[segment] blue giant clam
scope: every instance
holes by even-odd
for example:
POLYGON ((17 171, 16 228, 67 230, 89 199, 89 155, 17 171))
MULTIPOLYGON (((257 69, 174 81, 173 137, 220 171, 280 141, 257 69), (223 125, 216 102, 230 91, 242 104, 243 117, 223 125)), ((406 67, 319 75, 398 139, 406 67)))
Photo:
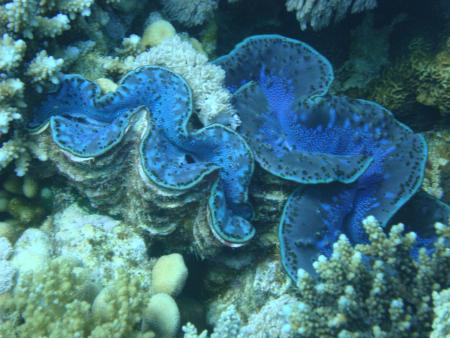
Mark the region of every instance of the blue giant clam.
POLYGON ((333 70, 328 60, 309 46, 299 41, 275 35, 263 35, 248 38, 239 44, 228 54, 217 59, 215 63, 226 69, 226 87, 234 93, 234 103, 242 122, 239 132, 244 136, 254 153, 256 161, 271 174, 301 184, 289 198, 284 208, 279 227, 279 236, 282 261, 289 275, 295 280, 300 267, 314 273, 312 263, 320 254, 331 255, 332 245, 341 234, 346 234, 353 243, 360 243, 367 240, 362 227, 362 220, 369 215, 375 216, 383 227, 391 218, 415 193, 422 182, 427 155, 427 145, 422 135, 416 133, 395 119, 389 111, 376 103, 327 94, 333 79, 333 70))
POLYGON ((136 70, 125 76, 116 92, 101 96, 98 86, 77 75, 65 75, 58 90, 48 95, 40 107, 34 111, 29 129, 53 145, 52 160, 58 168, 94 205, 106 208, 154 234, 164 235, 173 232, 180 223, 192 225, 194 239, 203 256, 208 256, 211 233, 222 243, 232 247, 244 245, 254 236, 255 231, 251 223, 252 211, 247 194, 253 172, 253 156, 263 169, 275 176, 298 185, 285 204, 279 227, 279 236, 282 261, 289 275, 295 280, 298 268, 313 272, 312 263, 321 254, 330 255, 333 244, 341 234, 346 234, 352 242, 359 243, 367 241, 360 222, 367 216, 374 215, 382 226, 386 226, 395 213, 415 194, 422 182, 427 155, 427 147, 423 137, 396 120, 390 112, 376 103, 327 94, 333 79, 333 70, 328 60, 304 43, 277 35, 264 35, 247 38, 226 55, 214 61, 226 70, 226 86, 233 94, 233 102, 243 123, 237 132, 217 124, 195 130, 189 123, 192 111, 192 96, 189 87, 181 77, 164 68, 148 66, 136 70), (41 133, 48 125, 51 133, 41 133), (205 232, 205 223, 212 230, 205 232))
POLYGON ((101 94, 97 85, 77 75, 65 75, 57 91, 48 95, 39 108, 34 111, 29 127, 32 133, 39 134, 49 127, 51 138, 60 151, 60 155, 54 153, 54 163, 91 201, 93 205, 106 206, 111 212, 118 204, 117 213, 122 214, 131 208, 128 220, 155 234, 165 234, 174 230, 177 224, 171 221, 176 217, 179 222, 188 222, 195 209, 182 207, 198 202, 207 185, 210 189, 205 208, 207 221, 214 235, 222 242, 232 247, 244 244, 254 235, 254 229, 249 222, 252 212, 247 200, 247 190, 253 170, 252 154, 245 141, 235 132, 221 125, 210 125, 198 130, 190 130, 188 124, 192 111, 192 99, 191 90, 183 78, 165 68, 149 66, 137 69, 124 77, 115 93, 101 94))

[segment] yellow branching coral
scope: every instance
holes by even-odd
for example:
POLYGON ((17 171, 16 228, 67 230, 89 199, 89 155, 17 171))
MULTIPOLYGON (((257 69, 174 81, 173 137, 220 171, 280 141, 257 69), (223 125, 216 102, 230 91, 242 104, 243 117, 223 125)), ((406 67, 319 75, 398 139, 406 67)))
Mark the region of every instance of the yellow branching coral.
MULTIPOLYGON (((0 337, 50 337, 54 338, 71 337, 109 337, 114 338, 129 337, 137 333, 135 328, 142 319, 142 313, 149 296, 148 291, 143 288, 138 281, 131 279, 126 272, 121 272, 115 280, 98 294, 92 306, 92 294, 85 270, 75 261, 60 257, 52 260, 47 268, 24 277, 11 296, 0 298, 0 337)), ((152 336, 152 332, 137 332, 143 335, 152 336)))
POLYGON ((450 272, 450 253, 448 249, 448 242, 450 238, 450 226, 438 223, 434 226, 439 237, 435 244, 433 253, 429 256, 424 249, 419 250, 417 261, 410 254, 416 239, 415 233, 403 234, 403 225, 399 224, 392 227, 387 235, 373 217, 368 217, 363 224, 370 243, 353 247, 345 236, 341 236, 334 246, 332 255, 329 259, 322 256, 313 264, 318 275, 317 280, 301 269, 298 274, 298 286, 301 300, 291 314, 291 325, 300 337, 357 337, 364 336, 387 337, 424 337, 430 335, 432 319, 432 294, 448 286, 448 276, 450 272))

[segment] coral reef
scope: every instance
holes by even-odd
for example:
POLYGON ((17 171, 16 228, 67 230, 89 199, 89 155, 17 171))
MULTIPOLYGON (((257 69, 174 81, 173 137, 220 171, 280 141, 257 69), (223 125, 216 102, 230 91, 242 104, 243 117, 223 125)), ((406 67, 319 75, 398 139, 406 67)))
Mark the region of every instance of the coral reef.
POLYGON ((110 217, 99 214, 89 213, 74 203, 60 212, 55 214, 51 223, 52 250, 54 254, 82 262, 83 266, 94 272, 88 278, 98 287, 104 286, 116 276, 117 271, 126 270, 130 278, 139 280, 142 285, 148 288, 151 283, 151 279, 148 273, 150 269, 150 263, 147 258, 147 248, 142 238, 132 231, 130 227, 110 217))
POLYGON ((295 12, 297 20, 299 21, 301 30, 306 30, 309 26, 315 30, 319 30, 329 25, 332 21, 337 22, 341 20, 346 16, 348 12, 357 13, 375 8, 377 5, 377 0, 339 0, 330 2, 326 0, 286 0, 286 10, 295 12))
MULTIPOLYGON (((295 191, 288 200, 281 218, 279 234, 283 264, 294 280, 299 266, 313 272, 311 262, 320 254, 330 255, 332 243, 344 232, 356 244, 368 240, 360 225, 363 217, 374 214, 384 226, 403 204, 416 192, 422 181, 426 157, 425 139, 394 119, 390 112, 372 102, 326 95, 334 76, 328 61, 310 47, 298 41, 274 35, 249 37, 227 55, 214 62, 226 70, 226 83, 233 96, 235 106, 244 122, 239 131, 249 143, 260 165, 272 174, 297 183, 310 184, 295 191), (301 58, 293 72, 290 58, 301 58), (329 183, 319 189, 314 186, 319 183, 329 183)), ((38 142, 53 143, 52 161, 94 205, 104 207, 153 234, 168 234, 177 229, 181 219, 174 220, 168 210, 183 210, 183 231, 193 231, 182 241, 189 241, 193 236, 199 254, 203 257, 213 256, 218 247, 210 242, 211 235, 205 228, 206 222, 219 242, 235 247, 245 244, 254 236, 254 229, 249 222, 251 211, 247 202, 247 189, 253 169, 251 153, 245 142, 236 134, 223 126, 213 125, 194 131, 188 124, 192 109, 191 91, 184 79, 163 67, 148 66, 140 68, 124 77, 116 91, 100 96, 100 87, 76 75, 65 76, 58 90, 48 96, 34 112, 29 127, 33 133, 40 134, 49 126, 50 133, 39 136, 38 142), (205 199, 205 187, 214 172, 218 179, 210 186, 210 195, 205 199), (197 213, 184 207, 188 204, 195 205, 197 213), (133 174, 124 176, 122 171, 130 169, 133 174), (79 110, 79 101, 84 106, 85 110, 79 110)), ((164 44, 183 43, 178 36, 173 36, 146 53, 138 55, 131 64, 147 63, 156 58, 148 55, 164 44)))
POLYGON ((417 0, 407 3, 370 0, 272 0, 259 2, 232 0, 97 0, 0 0, 0 337, 86 337, 175 338, 184 334, 184 338, 361 337, 442 337, 450 335, 449 318, 450 234, 446 219, 450 216, 449 135, 449 70, 448 5, 444 0, 425 6, 417 0), (279 36, 251 36, 215 62, 208 61, 244 36, 272 32, 303 39, 319 47, 339 68, 335 77, 329 61, 305 43, 279 36), (334 93, 377 100, 394 111, 399 121, 408 121, 414 132, 396 120, 389 111, 370 101, 354 100, 334 93))

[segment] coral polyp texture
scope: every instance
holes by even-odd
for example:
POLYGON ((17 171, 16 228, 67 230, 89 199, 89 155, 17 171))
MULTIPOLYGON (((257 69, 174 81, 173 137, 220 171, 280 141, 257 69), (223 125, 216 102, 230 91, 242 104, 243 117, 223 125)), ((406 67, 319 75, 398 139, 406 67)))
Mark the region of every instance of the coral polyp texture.
POLYGON ((330 255, 334 243, 343 232, 355 243, 365 242, 367 238, 361 226, 362 220, 369 215, 374 215, 384 227, 394 213, 416 192, 422 181, 427 153, 427 148, 424 138, 396 120, 388 110, 373 102, 328 95, 327 91, 333 79, 332 67, 324 57, 307 45, 298 41, 275 35, 265 35, 247 38, 228 54, 215 62, 224 68, 227 74, 226 85, 234 94, 234 103, 242 122, 239 131, 249 143, 259 164, 271 173, 285 179, 308 185, 300 188, 293 193, 285 206, 279 231, 282 260, 290 276, 295 279, 298 267, 313 271, 312 262, 320 254, 330 255))
POLYGON ((122 214, 132 209, 127 218, 153 232, 161 234, 173 231, 174 225, 170 218, 182 223, 194 214, 188 205, 198 201, 199 195, 205 192, 205 181, 209 182, 210 194, 202 209, 214 235, 222 242, 231 246, 242 246, 254 235, 254 229, 249 222, 251 208, 247 200, 247 190, 253 169, 253 157, 245 141, 235 132, 221 125, 213 124, 198 130, 191 130, 188 124, 192 111, 192 96, 190 88, 182 77, 164 68, 147 66, 137 69, 123 78, 117 91, 100 96, 99 86, 76 75, 65 75, 57 91, 48 95, 34 112, 29 127, 33 133, 39 134, 49 127, 51 139, 59 150, 53 153, 53 159, 59 170, 68 177, 97 205, 111 206, 120 201, 139 204, 119 207, 122 214), (178 207, 184 207, 180 214, 165 213, 178 207), (157 213, 154 208, 159 205, 167 209, 157 213))

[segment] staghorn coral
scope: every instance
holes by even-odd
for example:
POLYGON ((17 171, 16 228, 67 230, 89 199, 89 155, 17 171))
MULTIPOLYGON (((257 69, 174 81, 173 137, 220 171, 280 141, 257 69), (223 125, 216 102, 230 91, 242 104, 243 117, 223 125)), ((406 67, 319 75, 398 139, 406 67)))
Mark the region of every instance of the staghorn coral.
POLYGON ((348 12, 357 13, 375 8, 377 5, 377 0, 337 0, 333 1, 323 0, 286 0, 286 10, 295 12, 297 20, 299 21, 301 29, 306 30, 309 26, 315 30, 319 30, 329 25, 332 21, 337 22, 341 20, 346 16, 348 12))
POLYGON ((309 46, 298 41, 275 35, 264 35, 247 38, 228 54, 215 61, 227 71, 226 85, 234 94, 235 106, 243 123, 239 130, 254 152, 256 161, 267 171, 286 180, 309 185, 298 188, 290 197, 286 203, 280 223, 279 235, 282 260, 290 276, 295 279, 299 267, 312 271, 311 262, 320 254, 329 255, 332 245, 341 233, 346 233, 353 242, 360 243, 366 239, 361 227, 361 220, 369 214, 374 214, 384 226, 403 204, 412 197, 421 184, 426 161, 427 149, 424 138, 396 120, 390 112, 373 102, 328 95, 327 92, 333 80, 333 70, 328 61, 309 46))

